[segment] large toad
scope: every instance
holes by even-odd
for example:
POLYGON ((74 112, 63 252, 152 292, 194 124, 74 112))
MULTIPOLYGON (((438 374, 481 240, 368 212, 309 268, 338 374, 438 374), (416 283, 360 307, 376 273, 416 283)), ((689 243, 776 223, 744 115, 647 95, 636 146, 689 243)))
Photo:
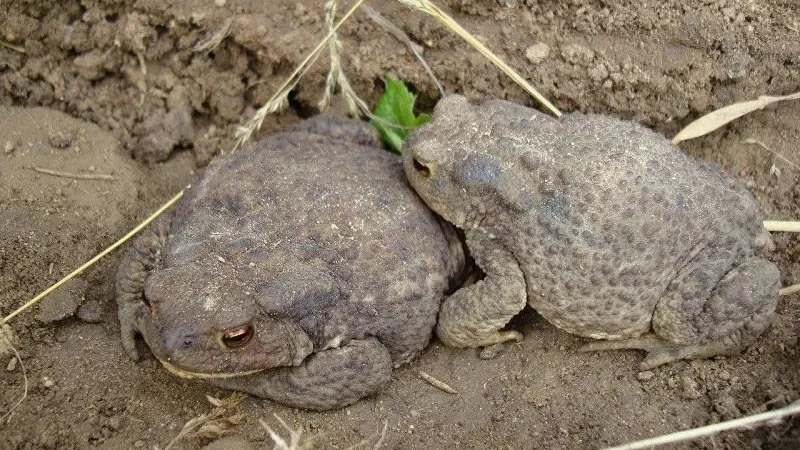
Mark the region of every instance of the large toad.
POLYGON ((750 194, 715 167, 682 154, 662 136, 632 122, 596 115, 571 114, 559 120, 506 101, 489 101, 477 106, 454 94, 438 102, 432 121, 408 137, 404 151, 406 173, 413 187, 433 210, 465 231, 468 248, 486 275, 484 280, 459 290, 443 302, 436 333, 445 344, 460 347, 482 346, 522 337, 517 331, 498 331, 528 303, 550 322, 567 331, 581 336, 617 341, 591 344, 590 349, 635 348, 649 351, 641 367, 648 368, 680 359, 735 353, 767 327, 775 308, 779 283, 779 269, 761 256, 773 246, 750 194))
POLYGON ((168 370, 185 377, 200 378, 218 386, 247 392, 298 407, 325 409, 347 405, 377 390, 390 379, 392 367, 412 359, 429 343, 442 295, 464 264, 463 250, 453 228, 437 219, 407 185, 399 158, 371 146, 375 138, 368 125, 348 120, 314 119, 212 163, 181 200, 173 213, 138 237, 123 260, 117 275, 117 295, 124 348, 135 359, 139 359, 134 336, 141 334, 155 356, 168 370))

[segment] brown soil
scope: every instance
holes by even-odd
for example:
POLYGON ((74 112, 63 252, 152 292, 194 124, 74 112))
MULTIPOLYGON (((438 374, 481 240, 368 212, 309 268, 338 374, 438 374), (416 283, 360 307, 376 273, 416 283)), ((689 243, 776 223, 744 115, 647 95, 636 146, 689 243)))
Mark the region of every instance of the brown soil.
MULTIPOLYGON (((62 1, 0 0, 0 40, 25 52, 0 45, 0 105, 52 109, 0 109, 0 312, 8 313, 108 245, 190 180, 193 170, 232 146, 234 129, 264 102, 323 33, 321 1, 191 0, 68 0, 62 1), (195 53, 191 48, 232 19, 230 35, 212 53, 195 53), (113 181, 64 178, 35 171, 31 166, 80 174, 113 175, 113 181)), ((258 419, 278 427, 273 412, 315 437, 320 447, 343 448, 388 427, 384 448, 597 448, 781 407, 800 397, 800 301, 797 294, 781 298, 773 327, 741 356, 672 364, 639 374, 640 352, 577 353, 583 340, 559 331, 530 311, 514 323, 527 336, 523 344, 506 346, 493 360, 480 360, 478 351, 449 349, 435 341, 419 360, 397 370, 393 381, 383 393, 336 412, 308 413, 250 397, 238 409, 246 419, 232 429, 259 447, 272 447, 258 419), (441 392, 417 377, 422 370, 459 389, 457 396, 441 392)), ((443 1, 438 2, 515 67, 561 109, 599 112, 634 119, 669 135, 702 113, 735 101, 794 92, 800 88, 800 6, 796 0, 633 1, 627 0, 443 1)), ((151 358, 137 365, 126 358, 119 343, 112 282, 117 256, 112 256, 33 310, 12 321, 31 387, 28 397, 0 429, 0 449, 162 448, 189 419, 211 410, 204 394, 223 395, 212 387, 172 377, 151 358)), ((722 165, 728 172, 747 180, 767 219, 800 219, 800 170, 777 155, 800 163, 800 103, 794 100, 745 117, 722 130, 681 146, 689 153, 722 165), (742 142, 755 138, 771 150, 742 142)), ((531 104, 524 92, 430 18, 392 2, 372 2, 425 49, 425 57, 447 88, 475 98, 500 97, 531 104)), ((408 81, 419 93, 421 107, 431 107, 437 96, 425 73, 402 46, 382 32, 362 14, 343 27, 346 70, 357 92, 374 104, 387 73, 408 81)), ((800 418, 772 426, 722 434, 675 448, 799 448, 800 418)), ((325 75, 325 63, 317 65, 293 93, 290 110, 265 122, 264 133, 316 113, 325 75)), ((800 282, 800 236, 775 232, 776 260, 786 285, 800 282)), ((23 393, 21 366, 2 356, 0 403, 5 411, 23 393)), ((207 441, 194 437, 179 444, 194 449, 207 441)))

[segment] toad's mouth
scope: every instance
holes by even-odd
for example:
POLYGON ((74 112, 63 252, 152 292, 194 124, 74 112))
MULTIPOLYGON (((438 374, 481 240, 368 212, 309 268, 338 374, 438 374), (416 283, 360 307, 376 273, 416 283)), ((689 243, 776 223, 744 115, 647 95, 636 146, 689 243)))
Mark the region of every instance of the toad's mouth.
POLYGON ((253 374, 261 372, 268 369, 260 369, 238 372, 224 372, 214 373, 194 372, 182 369, 163 359, 157 358, 162 365, 171 373, 185 379, 225 379, 239 377, 253 374))

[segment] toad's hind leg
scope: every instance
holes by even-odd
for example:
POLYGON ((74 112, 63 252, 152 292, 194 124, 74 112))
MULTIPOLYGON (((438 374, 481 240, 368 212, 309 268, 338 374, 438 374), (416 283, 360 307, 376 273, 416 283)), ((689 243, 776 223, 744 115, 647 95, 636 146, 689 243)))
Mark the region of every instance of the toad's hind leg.
POLYGON ((640 365, 640 370, 648 370, 661 365, 685 359, 693 359, 735 354, 741 349, 741 344, 735 339, 723 339, 700 344, 691 344, 687 345, 675 344, 660 338, 652 332, 639 337, 617 341, 596 341, 583 346, 578 350, 583 352, 594 351, 632 349, 647 350, 647 355, 640 365))
POLYGON ((642 349, 649 353, 640 366, 644 370, 682 359, 691 359, 736 354, 766 329, 774 312, 780 280, 779 271, 774 264, 759 258, 747 258, 727 273, 713 289, 705 302, 698 300, 702 283, 691 283, 709 275, 701 270, 694 271, 665 293, 665 297, 656 308, 653 317, 653 333, 629 340, 596 342, 589 344, 580 350, 587 351, 621 349, 642 349))
POLYGON ((477 264, 485 271, 486 277, 474 284, 461 288, 445 300, 439 312, 436 332, 440 340, 446 345, 456 347, 481 347, 513 340, 518 342, 522 340, 522 334, 516 331, 498 331, 525 307, 527 297, 524 276, 516 261, 508 251, 498 246, 489 246, 484 239, 467 234, 467 245, 472 251, 477 264))

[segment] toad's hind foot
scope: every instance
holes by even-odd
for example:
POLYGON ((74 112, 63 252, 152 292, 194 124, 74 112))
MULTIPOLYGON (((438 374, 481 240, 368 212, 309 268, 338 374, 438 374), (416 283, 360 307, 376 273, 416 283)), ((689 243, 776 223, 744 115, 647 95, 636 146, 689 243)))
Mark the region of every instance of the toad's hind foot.
POLYGON ((476 343, 478 347, 485 347, 493 345, 500 344, 511 341, 518 343, 523 341, 523 335, 519 332, 511 330, 499 331, 487 334, 481 337, 480 341, 476 343))
POLYGON ((628 349, 637 349, 647 351, 647 355, 640 365, 640 370, 649 370, 655 367, 683 359, 694 359, 737 354, 741 349, 741 344, 734 338, 730 337, 719 340, 702 343, 684 345, 671 343, 660 338, 654 334, 650 333, 639 337, 617 341, 600 341, 589 343, 578 349, 583 352, 628 349))

